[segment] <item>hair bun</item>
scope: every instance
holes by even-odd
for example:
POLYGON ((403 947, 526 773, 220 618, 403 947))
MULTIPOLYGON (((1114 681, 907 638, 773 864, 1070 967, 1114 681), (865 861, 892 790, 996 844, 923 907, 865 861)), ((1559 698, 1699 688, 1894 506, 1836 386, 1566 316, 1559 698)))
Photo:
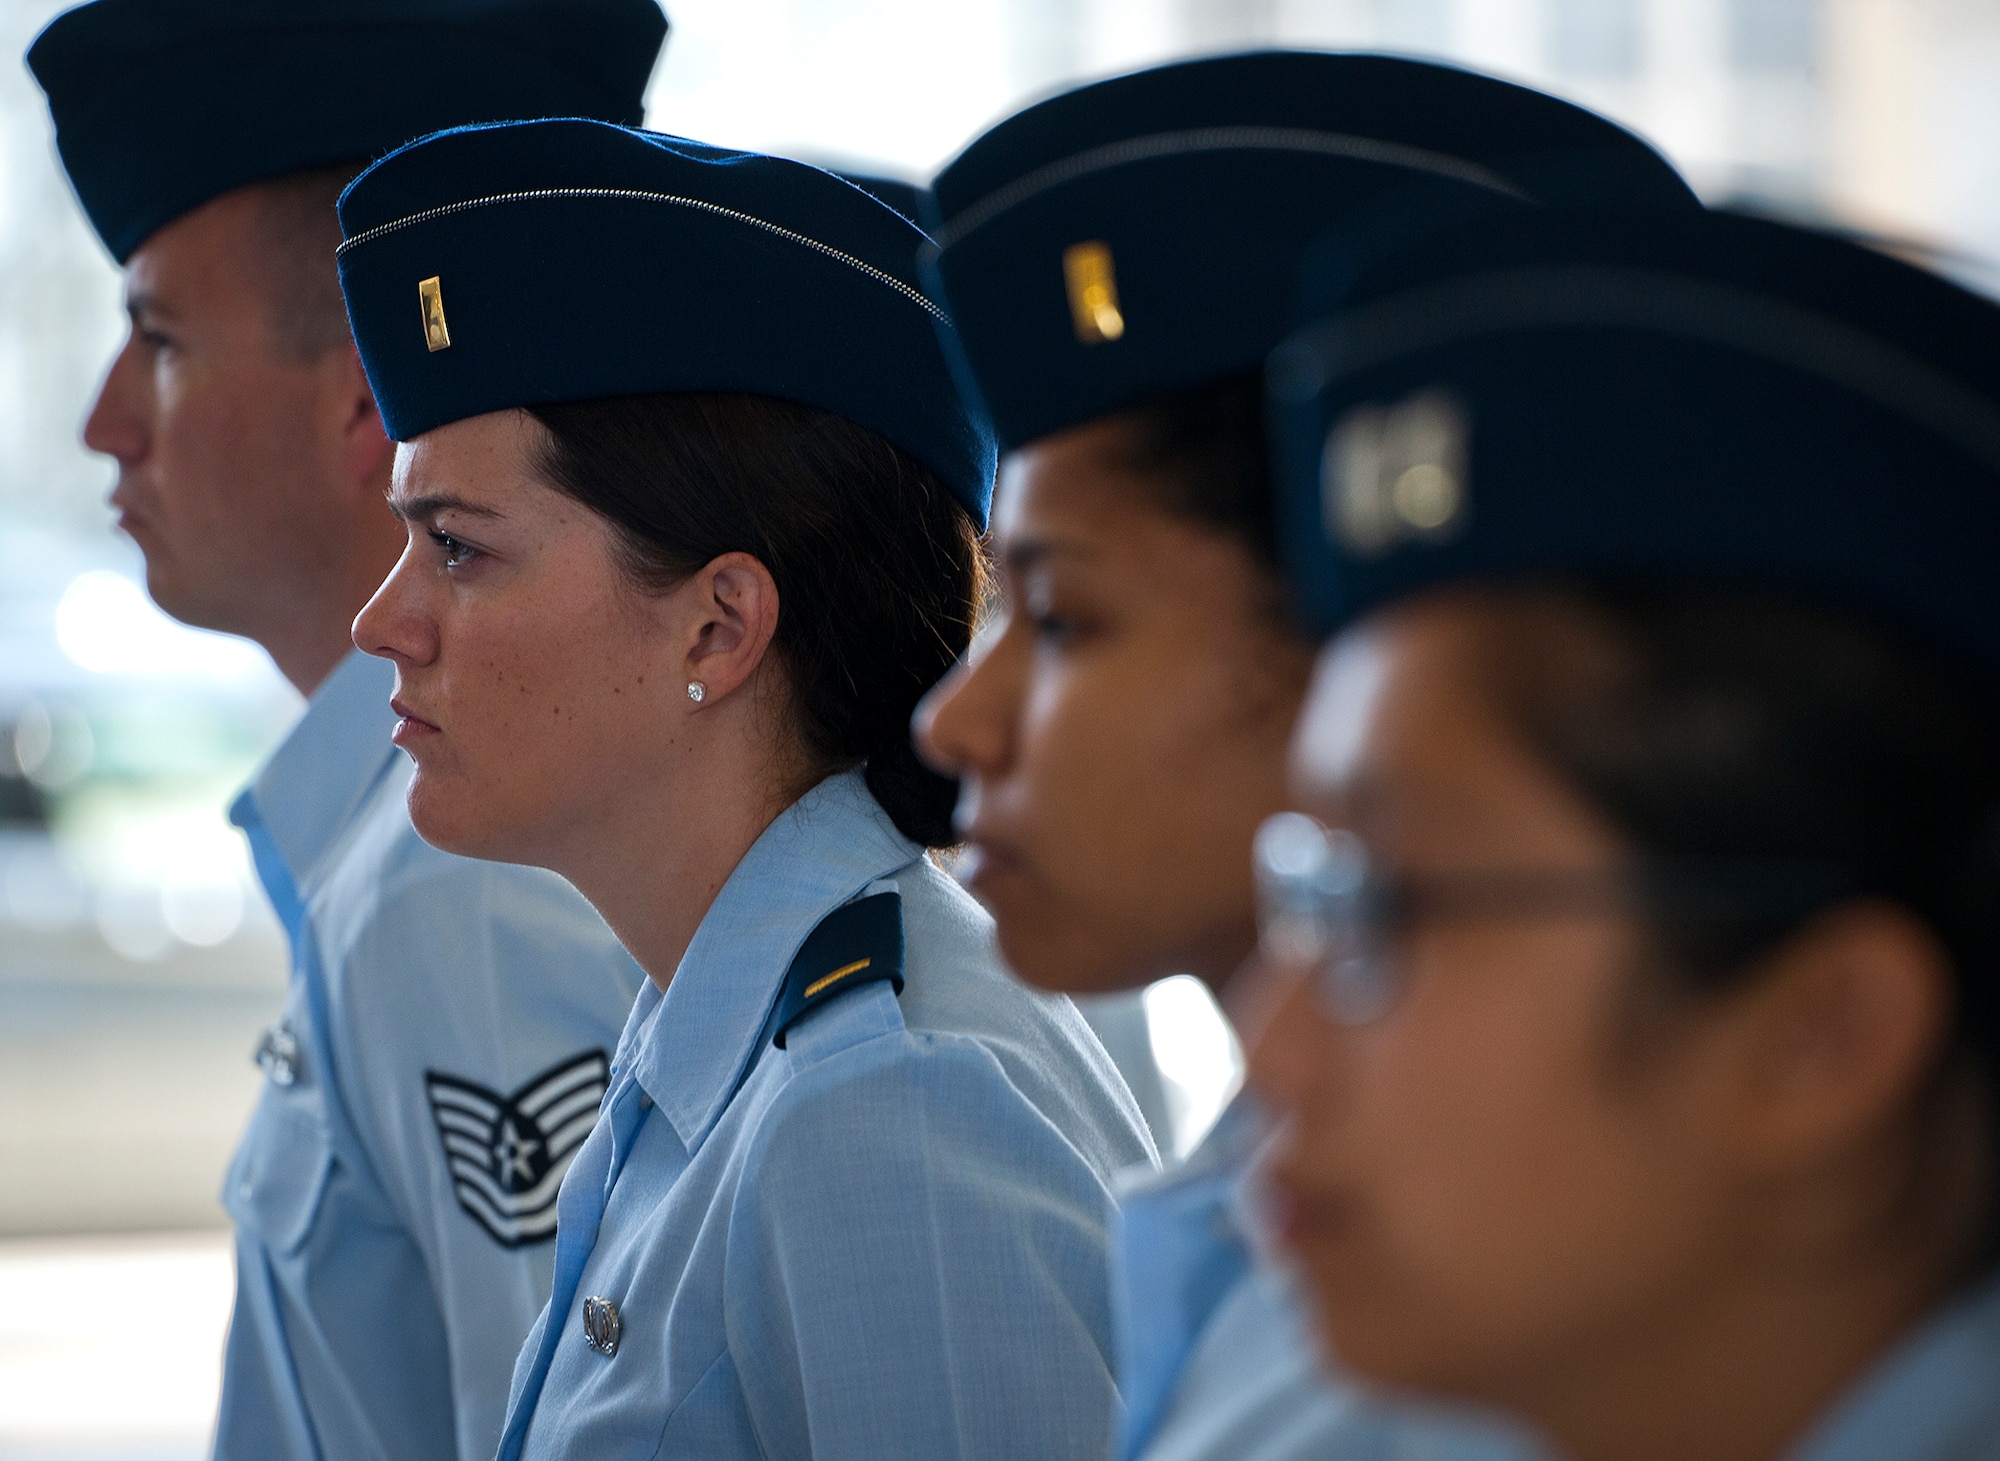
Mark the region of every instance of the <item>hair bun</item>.
POLYGON ((937 774, 920 761, 907 734, 869 758, 865 770, 866 785, 901 833, 928 849, 948 847, 960 840, 952 821, 958 795, 958 780, 937 774))

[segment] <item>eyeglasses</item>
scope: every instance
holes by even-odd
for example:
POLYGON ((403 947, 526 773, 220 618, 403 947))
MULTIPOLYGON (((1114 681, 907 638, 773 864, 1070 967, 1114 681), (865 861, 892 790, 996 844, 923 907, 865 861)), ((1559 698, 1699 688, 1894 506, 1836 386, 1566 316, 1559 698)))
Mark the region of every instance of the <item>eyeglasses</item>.
POLYGON ((1345 830, 1327 828, 1308 816, 1287 811, 1268 818, 1256 833, 1254 852, 1260 908, 1260 951, 1275 964, 1312 969, 1321 1010, 1334 1022, 1358 1026, 1382 1017, 1399 993, 1392 944, 1414 921, 1435 917, 1590 915, 1621 912, 1630 906, 1630 885, 1622 876, 1558 871, 1506 870, 1391 882, 1382 876, 1360 839, 1345 830))
POLYGON ((1253 849, 1259 904, 1259 951, 1270 963, 1312 970, 1318 1003, 1328 1019, 1344 1025, 1366 1024, 1386 1014, 1399 992, 1393 943, 1415 922, 1435 919, 1589 917, 1638 912, 1652 918, 1769 935, 1793 926, 1859 888, 1847 868, 1820 860, 1757 856, 1707 856, 1655 859, 1642 866, 1596 870, 1505 869, 1396 880, 1384 878, 1359 838, 1299 813, 1283 812, 1262 822, 1253 849))

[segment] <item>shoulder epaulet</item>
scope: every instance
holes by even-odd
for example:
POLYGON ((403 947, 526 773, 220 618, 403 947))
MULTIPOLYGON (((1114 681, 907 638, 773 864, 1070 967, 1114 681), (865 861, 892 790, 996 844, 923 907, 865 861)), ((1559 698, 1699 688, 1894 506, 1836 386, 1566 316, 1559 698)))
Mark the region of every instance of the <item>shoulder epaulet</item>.
POLYGON ((857 986, 887 978, 899 996, 904 986, 903 967, 904 950, 900 895, 892 890, 862 898, 836 908, 810 932, 787 971, 775 1018, 775 1046, 785 1048, 787 1029, 813 1008, 857 986))

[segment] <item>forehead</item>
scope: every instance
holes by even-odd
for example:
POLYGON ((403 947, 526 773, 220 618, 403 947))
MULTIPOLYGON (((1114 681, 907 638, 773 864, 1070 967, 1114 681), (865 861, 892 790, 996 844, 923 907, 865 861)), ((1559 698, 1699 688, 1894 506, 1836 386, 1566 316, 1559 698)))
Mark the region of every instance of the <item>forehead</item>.
POLYGON ((165 225, 135 250, 124 271, 127 309, 134 314, 145 314, 177 328, 211 334, 223 332, 249 341, 253 331, 262 334, 289 306, 283 271, 273 253, 262 200, 253 188, 238 188, 165 225))
POLYGON ((1441 593, 1381 612, 1338 634, 1321 650, 1291 748, 1294 790, 1311 801, 1343 801, 1358 786, 1412 779, 1477 780, 1495 769, 1490 753, 1513 756, 1513 741, 1479 675, 1488 626, 1476 599, 1441 593))
POLYGON ((1326 796, 1352 780, 1369 749, 1369 732, 1379 713, 1391 661, 1391 651, 1371 628, 1361 627, 1338 636, 1319 653, 1292 742, 1293 778, 1302 794, 1326 796))
POLYGON ((545 482, 540 459, 548 438, 539 424, 525 410, 509 409, 466 418, 428 431, 397 446, 390 496, 397 505, 443 494, 463 504, 492 509, 519 507, 531 496, 565 499, 545 482))
POLYGON ((1149 496, 1145 477, 1129 463, 1126 454, 1129 429, 1119 421, 1094 422, 1040 439, 1008 455, 1001 464, 992 521, 993 540, 1004 551, 1009 543, 1055 531, 1070 535, 1118 539, 1134 519, 1160 515, 1149 496))
POLYGON ((135 302, 189 309, 208 307, 224 310, 240 305, 263 307, 268 269, 264 199, 254 186, 224 194, 165 224, 145 240, 132 255, 126 266, 127 293, 135 302))

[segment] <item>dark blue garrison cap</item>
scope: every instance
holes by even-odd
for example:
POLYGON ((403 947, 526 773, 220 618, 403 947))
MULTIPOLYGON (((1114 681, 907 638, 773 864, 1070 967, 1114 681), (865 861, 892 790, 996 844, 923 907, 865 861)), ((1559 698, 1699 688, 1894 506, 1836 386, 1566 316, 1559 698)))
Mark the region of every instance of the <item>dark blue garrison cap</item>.
POLYGON ((899 178, 836 167, 830 169, 850 183, 861 188, 911 221, 921 226, 926 209, 925 198, 926 190, 923 185, 899 178))
POLYGON ((1076 89, 1027 108, 976 139, 934 179, 932 288, 955 316, 962 360, 1006 450, 1157 397, 1256 369, 1286 332, 1294 267, 1303 247, 1355 211, 1421 179, 1501 202, 1696 208, 1696 200, 1672 168, 1642 140, 1584 109, 1525 88, 1441 65, 1373 55, 1261 52, 1163 66, 1076 89))
POLYGON ((858 187, 804 164, 586 120, 543 120, 446 131, 399 150, 361 174, 341 199, 340 275, 353 331, 389 435, 400 442, 461 418, 507 408, 626 395, 677 392, 741 392, 777 397, 828 411, 876 432, 933 470, 983 528, 995 450, 956 392, 939 338, 943 315, 914 281, 920 230, 858 187))
POLYGON ((1465 581, 1535 578, 1702 583, 1837 604, 2000 672, 2000 309, 1933 275, 1847 242, 1780 224, 1723 214, 1523 211, 1450 232, 1359 273, 1343 312, 1287 341, 1270 361, 1282 535, 1297 603, 1310 629, 1323 635, 1406 595, 1465 581))
POLYGON ((121 264, 158 228, 226 191, 293 172, 376 157, 416 137, 460 124, 536 116, 586 116, 636 124, 642 119, 643 94, 668 26, 655 0, 95 0, 59 15, 32 44, 26 61, 48 97, 63 163, 95 229, 121 264))

